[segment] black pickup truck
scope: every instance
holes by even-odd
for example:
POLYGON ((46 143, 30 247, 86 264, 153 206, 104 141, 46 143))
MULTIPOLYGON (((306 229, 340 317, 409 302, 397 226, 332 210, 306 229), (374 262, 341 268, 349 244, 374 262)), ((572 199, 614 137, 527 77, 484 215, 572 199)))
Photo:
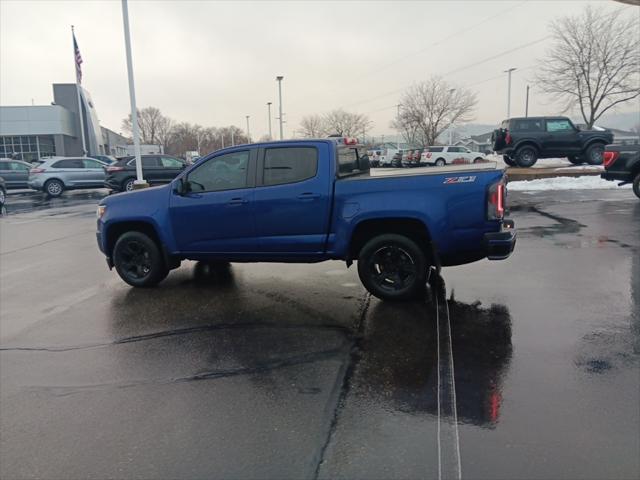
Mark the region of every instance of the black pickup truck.
POLYGON ((496 153, 502 154, 505 162, 508 166, 530 167, 534 165, 539 158, 567 157, 572 163, 577 164, 585 162, 594 165, 602 164, 604 147, 613 142, 613 134, 607 130, 582 130, 574 125, 568 117, 522 117, 508 119, 503 121, 500 128, 493 132, 492 139, 496 153))
POLYGON ((635 195, 640 199, 640 145, 608 145, 604 154, 604 162, 605 172, 601 174, 601 178, 612 181, 619 181, 621 185, 632 183, 635 195))

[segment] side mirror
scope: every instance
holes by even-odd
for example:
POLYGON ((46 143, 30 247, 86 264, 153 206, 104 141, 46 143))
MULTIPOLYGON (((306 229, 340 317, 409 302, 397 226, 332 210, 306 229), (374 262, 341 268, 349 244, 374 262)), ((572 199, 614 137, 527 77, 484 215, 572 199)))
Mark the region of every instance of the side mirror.
POLYGON ((188 189, 188 181, 186 181, 182 178, 178 178, 174 183, 173 188, 174 193, 181 196, 187 193, 188 189))

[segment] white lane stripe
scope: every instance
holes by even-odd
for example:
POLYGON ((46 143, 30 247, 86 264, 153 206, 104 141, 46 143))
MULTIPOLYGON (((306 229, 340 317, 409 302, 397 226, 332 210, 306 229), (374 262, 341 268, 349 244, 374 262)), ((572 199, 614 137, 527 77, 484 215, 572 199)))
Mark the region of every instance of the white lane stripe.
POLYGON ((460 444, 457 411, 457 402, 455 380, 455 373, 453 356, 452 345, 451 324, 448 303, 445 296, 445 303, 447 314, 448 335, 449 343, 449 354, 451 373, 451 382, 453 398, 453 413, 454 429, 456 452, 458 471, 458 479, 462 479, 460 444))
POLYGON ((460 448, 457 414, 457 404, 455 388, 455 377, 452 346, 451 328, 448 305, 446 298, 446 291, 442 284, 444 301, 443 312, 446 317, 441 325, 440 305, 438 291, 435 295, 436 306, 437 346, 438 370, 437 368, 438 390, 437 404, 438 422, 437 428, 438 434, 437 444, 438 448, 438 476, 439 480, 453 478, 458 480, 462 479, 460 448), (442 402, 449 409, 450 419, 443 419, 442 412, 442 402), (442 434, 445 426, 447 435, 442 434), (442 471, 444 462, 446 472, 442 471), (446 385, 442 384, 445 378, 446 385), (443 344, 445 341, 449 346, 443 344))

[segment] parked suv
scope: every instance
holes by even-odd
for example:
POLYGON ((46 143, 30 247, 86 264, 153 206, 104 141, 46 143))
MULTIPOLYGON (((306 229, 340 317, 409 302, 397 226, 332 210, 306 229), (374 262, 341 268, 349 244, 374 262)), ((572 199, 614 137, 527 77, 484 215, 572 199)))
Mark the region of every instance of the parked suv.
POLYGON ((582 130, 574 125, 568 117, 522 117, 509 119, 503 121, 500 128, 493 132, 492 139, 496 153, 502 154, 506 164, 511 166, 530 167, 540 158, 567 157, 572 163, 577 164, 585 162, 594 165, 602 164, 604 147, 613 142, 613 134, 607 130, 582 130))
MULTIPOLYGON (((157 185, 169 182, 182 172, 186 165, 184 161, 174 157, 166 155, 142 155, 142 166, 144 179, 151 185, 157 185)), ((130 156, 122 159, 112 165, 106 167, 106 177, 104 181, 105 187, 117 192, 133 190, 134 181, 136 180, 136 168, 135 157, 130 156)))
POLYGON ((29 188, 40 190, 53 197, 59 197, 65 190, 87 188, 104 188, 104 182, 105 174, 104 170, 105 164, 93 158, 81 157, 74 158, 55 157, 46 160, 30 170, 28 180, 29 188))
POLYGON ((2 158, 0 161, 0 175, 5 179, 5 185, 7 189, 15 189, 28 188, 28 180, 29 172, 32 166, 32 165, 26 162, 12 159, 2 158))

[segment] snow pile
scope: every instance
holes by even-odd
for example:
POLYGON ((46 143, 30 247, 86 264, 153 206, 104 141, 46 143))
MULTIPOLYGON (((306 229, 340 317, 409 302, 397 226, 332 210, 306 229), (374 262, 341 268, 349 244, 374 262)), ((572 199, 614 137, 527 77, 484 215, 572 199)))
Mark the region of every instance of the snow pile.
POLYGON ((534 191, 557 190, 606 189, 631 188, 631 185, 626 185, 622 187, 618 187, 618 182, 605 180, 597 176, 584 176, 580 177, 560 177, 508 182, 508 191, 534 191))

